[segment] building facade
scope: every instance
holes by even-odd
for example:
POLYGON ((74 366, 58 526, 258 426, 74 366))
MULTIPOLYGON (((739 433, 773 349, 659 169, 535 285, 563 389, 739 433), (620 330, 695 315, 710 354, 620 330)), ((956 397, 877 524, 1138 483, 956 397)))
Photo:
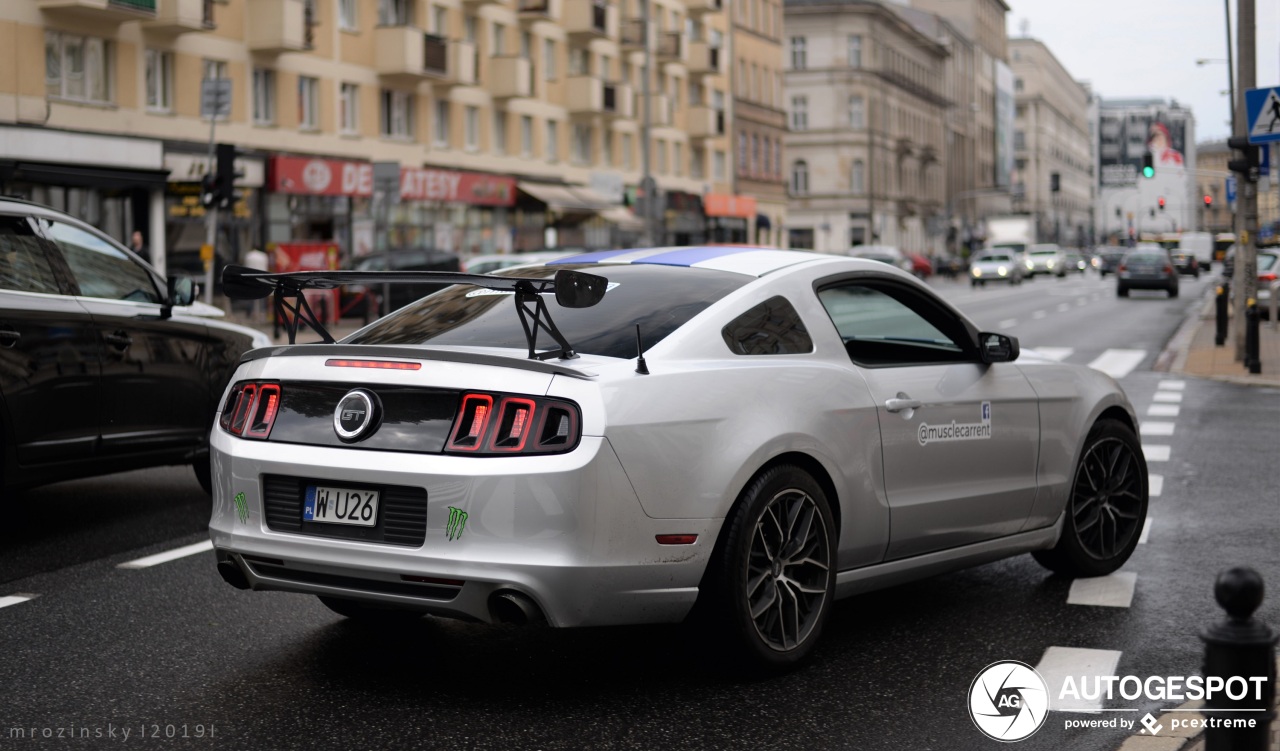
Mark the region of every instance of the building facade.
POLYGON ((1101 239, 1117 243, 1192 229, 1197 227, 1202 199, 1196 192, 1197 156, 1194 135, 1195 123, 1193 113, 1176 102, 1159 99, 1103 99, 1098 102, 1097 150, 1098 158, 1098 188, 1095 213, 1095 227, 1101 239), (1149 177, 1142 176, 1146 154, 1151 154, 1154 175, 1149 177))
POLYGON ((791 247, 843 254, 862 244, 888 244, 913 252, 940 253, 944 241, 941 226, 946 206, 947 174, 944 125, 949 104, 943 93, 946 48, 886 5, 872 2, 817 0, 788 0, 786 7, 787 70, 784 76, 790 129, 785 142, 786 167, 789 178, 788 241, 791 247))
POLYGON ((732 45, 734 56, 732 63, 733 131, 730 142, 735 150, 735 192, 755 199, 754 208, 748 202, 737 208, 736 222, 748 232, 744 235, 725 235, 726 239, 785 246, 784 227, 787 221, 787 181, 785 171, 784 145, 787 127, 782 80, 784 64, 782 0, 742 0, 733 6, 732 45))
POLYGON ((1015 167, 1012 185, 1013 211, 1032 215, 1036 221, 1039 239, 1067 246, 1085 247, 1091 244, 1095 183, 1089 123, 1089 91, 1075 80, 1041 41, 1028 38, 1009 39, 1010 64, 1014 75, 1016 114, 1014 137, 1015 167))
POLYGON ((0 4, 0 48, 12 50, 12 64, 0 67, 0 191, 30 197, 84 217, 122 239, 142 229, 157 261, 191 255, 203 240, 204 213, 194 189, 207 168, 210 126, 216 126, 215 140, 236 145, 239 201, 220 217, 219 256, 234 261, 250 248, 297 241, 332 242, 346 259, 377 247, 416 247, 468 254, 531 249, 547 245, 601 247, 635 240, 640 225, 630 210, 643 175, 640 112, 646 47, 651 51, 651 169, 661 192, 666 242, 701 241, 710 237, 702 197, 713 193, 733 198, 732 116, 726 71, 707 67, 707 51, 727 37, 727 18, 717 0, 653 0, 652 31, 641 34, 637 0, 308 0, 24 0, 0 4), (384 206, 376 199, 374 164, 397 163, 401 185, 384 206), (225 103, 210 97, 219 86, 229 93, 225 103))

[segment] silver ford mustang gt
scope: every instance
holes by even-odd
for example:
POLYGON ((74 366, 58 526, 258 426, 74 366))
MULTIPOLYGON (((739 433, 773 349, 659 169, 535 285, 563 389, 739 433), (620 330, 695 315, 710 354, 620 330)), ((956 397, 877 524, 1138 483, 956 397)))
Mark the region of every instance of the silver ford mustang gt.
POLYGON ((215 501, 210 527, 221 575, 234 587, 315 594, 339 615, 374 620, 426 613, 490 622, 543 622, 559 627, 676 622, 695 614, 740 658, 763 669, 785 669, 811 653, 835 598, 1029 551, 1051 570, 1073 576, 1100 576, 1121 567, 1135 548, 1147 511, 1147 476, 1133 408, 1117 383, 1104 373, 1022 354, 1013 337, 983 332, 910 275, 875 261, 748 247, 694 247, 590 253, 489 275, 376 272, 263 273, 232 267, 225 280, 229 295, 267 297, 319 330, 327 343, 258 349, 246 354, 224 398, 211 439, 215 501), (423 276, 456 283, 334 343, 308 312, 304 290, 423 276))

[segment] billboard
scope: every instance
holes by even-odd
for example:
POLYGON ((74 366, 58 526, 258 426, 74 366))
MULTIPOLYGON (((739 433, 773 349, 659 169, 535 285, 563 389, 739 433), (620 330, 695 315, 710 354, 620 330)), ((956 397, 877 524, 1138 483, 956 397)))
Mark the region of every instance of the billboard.
POLYGON ((1099 149, 1099 181, 1102 188, 1135 186, 1138 182, 1145 152, 1151 151, 1157 174, 1175 167, 1180 171, 1184 167, 1188 132, 1188 113, 1184 110, 1155 109, 1100 111, 1098 127, 1099 149))

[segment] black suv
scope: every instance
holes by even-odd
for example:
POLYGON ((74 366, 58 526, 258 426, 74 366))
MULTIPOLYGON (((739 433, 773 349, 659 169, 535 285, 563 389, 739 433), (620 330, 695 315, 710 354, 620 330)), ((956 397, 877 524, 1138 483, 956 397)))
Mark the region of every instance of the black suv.
POLYGON ((188 313, 195 292, 189 279, 164 280, 153 268, 109 236, 63 213, 16 199, 0 199, 0 490, 159 465, 192 464, 202 486, 209 490, 208 437, 218 401, 243 352, 270 342, 255 330, 188 313))

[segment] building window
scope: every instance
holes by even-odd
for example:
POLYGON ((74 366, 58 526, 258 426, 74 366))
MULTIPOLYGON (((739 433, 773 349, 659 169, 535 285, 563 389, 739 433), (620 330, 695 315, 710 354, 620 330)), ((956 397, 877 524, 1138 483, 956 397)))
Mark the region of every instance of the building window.
POLYGON ((575 164, 589 164, 591 160, 591 149, 592 129, 589 124, 576 123, 572 127, 572 158, 575 164))
POLYGON ((697 179, 703 179, 705 176, 705 161, 706 155, 703 149, 692 147, 690 151, 690 177, 697 179))
MULTIPOLYGON (((341 133, 345 135, 358 135, 359 86, 353 83, 342 83, 340 87, 340 95, 339 99, 340 115, 339 120, 341 133)), ((383 132, 386 136, 386 121, 384 116, 383 132)), ((383 95, 384 101, 389 93, 384 91, 383 95)))
POLYGON ((571 47, 569 51, 569 76, 581 76, 590 75, 590 51, 584 48, 576 47, 571 47))
POLYGON ((556 77, 556 46, 555 41, 547 38, 544 42, 544 80, 554 80, 556 77))
POLYGON ((443 36, 447 36, 448 30, 448 8, 441 6, 433 6, 432 11, 432 30, 436 35, 443 36))
POLYGON ((344 31, 357 31, 357 0, 339 0, 339 28, 344 31))
POLYGON ((629 170, 634 168, 634 153, 633 138, 632 134, 626 133, 622 135, 622 145, 623 167, 629 170))
POLYGON ((523 115, 521 118, 521 155, 526 158, 532 156, 533 152, 533 120, 531 116, 523 115))
POLYGON ((491 56, 501 56, 505 55, 506 26, 499 23, 492 23, 491 28, 491 56))
POLYGON ((172 53, 148 48, 145 53, 146 105, 149 110, 161 112, 168 112, 172 110, 173 85, 173 70, 174 62, 172 53))
POLYGON ((773 175, 780 177, 782 176, 781 167, 782 145, 780 141, 775 145, 774 156, 774 162, 773 175))
POLYGON ((683 175, 683 144, 679 142, 673 142, 673 174, 678 177, 683 175))
POLYGON ((848 123, 850 128, 856 130, 861 130, 865 128, 865 99, 860 95, 849 96, 848 105, 848 123))
POLYGON ((492 118, 491 150, 494 154, 501 155, 506 154, 507 142, 507 120, 505 111, 494 110, 492 118))
POLYGON ((1014 134, 1014 146, 1015 150, 1025 150, 1026 147, 1025 142, 1025 132, 1021 130, 1017 130, 1014 134))
POLYGON ((46 44, 46 77, 47 91, 51 96, 74 100, 102 103, 109 103, 112 95, 111 86, 110 43, 104 39, 51 32, 45 34, 46 44))
POLYGON ((737 166, 736 173, 739 175, 745 175, 749 164, 749 152, 748 154, 749 145, 748 136, 744 133, 739 132, 738 137, 738 143, 737 166))
POLYGON ((807 96, 793 96, 792 101, 791 126, 792 131, 804 131, 808 129, 807 104, 807 96))
POLYGON ((253 120, 255 124, 264 125, 270 125, 275 123, 276 115, 276 90, 275 71, 256 67, 253 71, 253 120))
POLYGON ((807 41, 806 37, 798 36, 790 38, 791 66, 792 70, 803 70, 807 68, 807 41))
POLYGON ((807 164, 804 160, 797 160, 793 165, 791 177, 791 193, 795 196, 803 196, 808 194, 809 186, 809 176, 807 164))
POLYGON ((756 134, 751 135, 751 151, 750 174, 757 175, 760 173, 760 137, 756 134))
POLYGON ((318 109, 319 103, 319 82, 317 78, 305 76, 299 76, 298 81, 298 121, 300 129, 309 130, 318 129, 319 125, 318 109))
POLYGON ((448 148, 449 142, 449 122, 450 110, 449 101, 444 99, 437 99, 435 103, 434 130, 434 146, 441 148, 448 148))
POLYGON ((852 165, 850 186, 851 192, 857 195, 862 195, 865 191, 865 163, 861 160, 855 160, 852 165))
POLYGON ((861 35, 849 35, 847 39, 847 54, 848 64, 850 68, 862 68, 862 39, 861 35))
POLYGON ((407 26, 412 24, 412 0, 378 0, 379 25, 386 26, 407 26))
POLYGON ((765 177, 770 177, 770 168, 772 163, 771 152, 772 139, 767 137, 763 139, 763 147, 762 170, 765 177))
POLYGON ((602 147, 602 158, 605 165, 611 167, 616 166, 614 148, 614 135, 610 132, 606 130, 602 135, 601 145, 602 147))
POLYGON ((663 140, 656 140, 656 154, 655 158, 656 164, 653 172, 659 174, 667 174, 668 169, 667 160, 667 143, 663 140))
POLYGON ((479 107, 467 105, 464 111, 464 126, 465 148, 470 151, 475 151, 479 150, 480 140, 479 107))
POLYGON ((1015 92, 1023 92, 1024 88, 1024 83, 1022 77, 1016 77, 1014 83, 1015 92))
POLYGON ((713 157, 713 179, 719 181, 724 181, 726 178, 726 153, 722 150, 715 150, 713 157))
POLYGON ((546 126, 546 152, 547 160, 551 162, 555 162, 559 160, 559 134, 558 121, 552 120, 548 120, 546 126))
POLYGON ((381 95, 381 133, 384 137, 407 140, 412 139, 414 134, 413 120, 414 104, 414 95, 408 92, 388 90, 382 90, 381 95))

